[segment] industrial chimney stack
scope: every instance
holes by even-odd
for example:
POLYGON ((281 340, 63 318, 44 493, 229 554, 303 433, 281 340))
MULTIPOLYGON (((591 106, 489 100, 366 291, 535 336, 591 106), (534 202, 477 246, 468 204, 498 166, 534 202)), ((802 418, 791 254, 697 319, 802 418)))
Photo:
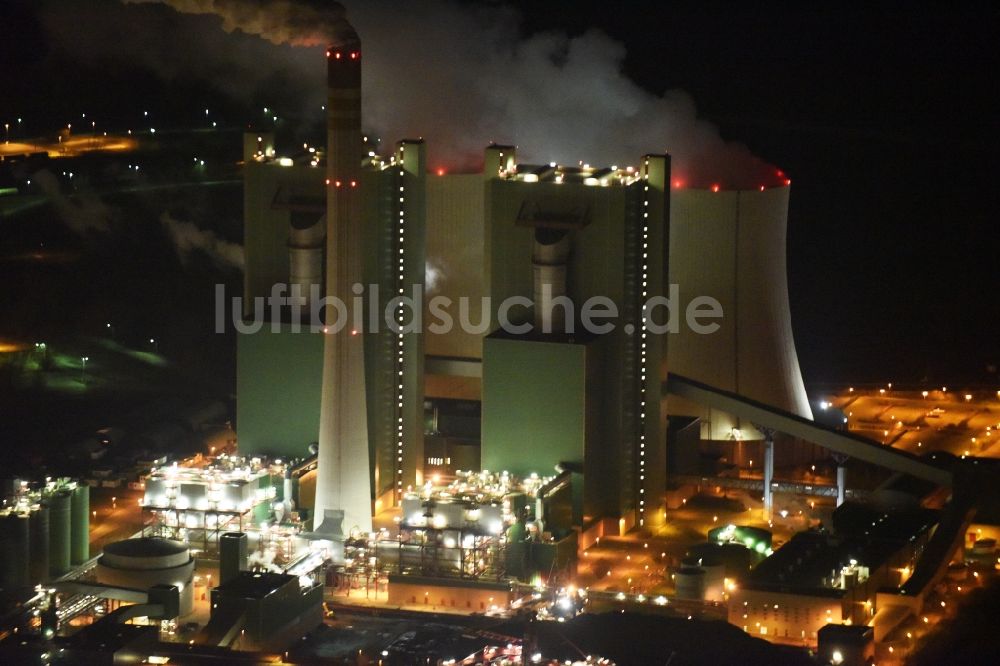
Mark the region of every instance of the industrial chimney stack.
POLYGON ((361 122, 361 43, 352 30, 350 36, 328 49, 327 154, 327 210, 326 295, 344 304, 345 308, 326 307, 325 321, 328 331, 325 337, 319 439, 318 477, 315 510, 314 529, 319 531, 326 518, 328 528, 343 519, 343 529, 349 531, 354 528, 366 533, 372 530, 372 508, 363 341, 363 332, 353 329, 353 322, 363 319, 349 310, 354 298, 353 285, 362 283, 361 163, 363 152, 361 122), (346 321, 337 321, 346 314, 346 321))

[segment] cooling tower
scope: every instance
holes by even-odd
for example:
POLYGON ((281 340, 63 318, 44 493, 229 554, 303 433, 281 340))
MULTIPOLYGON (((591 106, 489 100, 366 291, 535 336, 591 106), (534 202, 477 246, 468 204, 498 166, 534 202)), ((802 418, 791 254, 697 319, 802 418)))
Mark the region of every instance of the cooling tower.
MULTIPOLYGON (((328 512, 342 512, 345 531, 355 528, 368 533, 372 527, 372 509, 363 336, 352 328, 352 315, 338 330, 337 319, 345 312, 327 306, 325 321, 330 331, 325 335, 319 435, 319 454, 314 529, 319 529, 328 512)), ((353 285, 363 283, 361 175, 362 146, 361 117, 361 41, 353 34, 328 50, 327 171, 326 295, 349 306, 354 300, 353 285)))
MULTIPOLYGON (((678 287, 682 306, 699 296, 711 296, 722 305, 723 317, 704 321, 717 323, 720 328, 711 334, 697 333, 682 320, 679 330, 667 340, 667 370, 808 418, 812 418, 796 354, 791 325, 786 274, 786 232, 789 186, 750 191, 672 190, 671 195, 669 260, 669 283, 678 287)), ((701 416, 703 439, 733 439, 737 427, 739 440, 761 438, 750 424, 671 395, 667 399, 668 415, 701 416)))

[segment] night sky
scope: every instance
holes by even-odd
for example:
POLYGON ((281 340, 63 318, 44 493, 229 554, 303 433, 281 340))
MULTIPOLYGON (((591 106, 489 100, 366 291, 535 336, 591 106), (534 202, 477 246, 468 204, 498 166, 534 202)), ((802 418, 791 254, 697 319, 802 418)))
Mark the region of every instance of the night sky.
MULTIPOLYGON (((946 5, 926 6, 912 12, 875 8, 856 10, 837 5, 766 9, 704 3, 592 3, 551 0, 508 3, 520 11, 523 34, 556 30, 576 36, 596 27, 626 46, 625 73, 653 95, 674 87, 690 92, 701 116, 717 125, 725 139, 742 141, 757 155, 784 169, 793 181, 788 248, 792 319, 806 383, 874 381, 999 384, 1000 334, 997 215, 1000 142, 997 137, 995 59, 1000 9, 985 5, 956 11, 946 5)), ((133 103, 149 104, 184 121, 181 101, 198 100, 236 116, 246 101, 232 98, 212 80, 171 80, 144 67, 140 61, 97 66, 77 60, 54 46, 37 16, 37 2, 17 0, 0 4, 0 119, 31 113, 39 124, 64 122, 65 114, 88 108, 112 118, 125 90, 133 103)))

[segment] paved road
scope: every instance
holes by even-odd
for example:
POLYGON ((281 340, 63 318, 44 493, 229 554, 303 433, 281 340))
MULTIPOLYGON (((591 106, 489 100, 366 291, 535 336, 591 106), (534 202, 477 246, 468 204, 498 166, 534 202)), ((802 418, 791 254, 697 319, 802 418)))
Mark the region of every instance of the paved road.
POLYGON ((130 537, 141 528, 141 516, 137 500, 142 496, 142 492, 123 488, 91 488, 91 516, 90 547, 92 556, 99 554, 107 543, 130 537))
POLYGON ((844 411, 851 431, 876 441, 919 455, 933 451, 944 451, 957 456, 1000 457, 1000 396, 993 392, 976 392, 929 390, 926 398, 919 392, 858 393, 846 391, 830 399, 833 406, 844 411))

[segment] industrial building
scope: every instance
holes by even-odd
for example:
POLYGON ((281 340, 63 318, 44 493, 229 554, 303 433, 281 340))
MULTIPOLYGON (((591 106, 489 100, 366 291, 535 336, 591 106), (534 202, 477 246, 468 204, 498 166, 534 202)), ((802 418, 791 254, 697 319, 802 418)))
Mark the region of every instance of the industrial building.
MULTIPOLYGON (((601 589, 593 598, 616 608, 675 608, 722 615, 754 636, 845 652, 838 640, 867 656, 874 633, 829 628, 878 623, 877 616, 941 570, 914 572, 941 535, 960 534, 970 521, 963 513, 945 530, 937 513, 922 508, 874 507, 848 502, 843 457, 852 455, 947 487, 949 470, 813 422, 795 352, 788 302, 784 252, 790 182, 779 172, 753 190, 696 189, 672 178, 669 153, 638 155, 634 166, 518 162, 516 146, 490 144, 476 173, 429 171, 424 141, 404 138, 387 152, 361 131, 361 40, 352 34, 328 50, 327 144, 285 150, 265 132, 244 135, 245 281, 238 317, 238 430, 245 457, 222 455, 153 469, 144 480, 143 537, 109 544, 96 562, 92 580, 54 583, 49 591, 128 601, 113 619, 177 620, 193 613, 197 553, 219 554, 219 585, 210 591, 211 618, 191 642, 212 658, 215 650, 278 651, 322 623, 323 585, 373 588, 390 605, 480 613, 509 605, 529 580, 534 590, 576 576, 576 554, 606 534, 652 533, 665 522, 672 483, 698 471, 698 449, 707 442, 741 469, 752 456, 763 460, 764 474, 739 488, 762 491, 765 519, 771 508, 777 432, 814 442, 838 454, 834 528, 799 532, 779 549, 766 529, 736 524, 715 527, 673 570, 674 596, 601 589), (431 298, 450 301, 453 327, 427 326, 442 319, 431 298), (396 516, 393 532, 372 520, 387 508, 396 516), (599 329, 583 325, 596 311, 607 320, 599 329)), ((87 489, 61 480, 39 489, 15 488, 0 515, 0 588, 25 588, 88 559, 87 489)), ((77 644, 103 639, 145 659, 168 653, 150 635, 104 628, 80 632, 77 644)), ((573 609, 589 592, 567 587, 557 593, 573 609)), ((996 542, 982 546, 992 560, 996 542)))
MULTIPOLYGON (((456 326, 446 332, 364 334, 371 497, 381 509, 398 503, 406 489, 422 487, 425 468, 437 468, 452 457, 447 444, 432 456, 424 452, 424 406, 433 411, 442 400, 461 399, 482 404, 481 455, 475 468, 545 474, 564 464, 583 474, 583 522, 625 518, 628 528, 662 520, 662 498, 666 484, 668 415, 700 418, 705 439, 760 438, 749 423, 680 398, 663 399, 661 385, 671 367, 802 416, 811 417, 792 347, 784 278, 783 239, 788 190, 783 186, 738 193, 670 190, 669 161, 665 156, 645 156, 637 169, 518 165, 514 147, 487 147, 482 174, 427 175, 422 143, 403 141, 388 162, 370 156, 358 177, 365 220, 365 285, 378 285, 381 294, 411 294, 422 285, 426 262, 441 261, 447 266, 432 295, 470 301, 468 320, 492 322, 477 333, 456 326), (580 306, 592 296, 608 297, 622 316, 612 331, 601 336, 587 333, 545 333, 540 309, 506 312, 515 324, 531 324, 520 336, 498 329, 499 305, 512 296, 541 299, 543 286, 580 306), (659 335, 642 331, 642 304, 652 295, 667 295, 670 282, 680 283, 684 296, 709 295, 721 302, 726 313, 714 334, 701 336, 681 325, 677 334, 659 335), (547 265, 539 258, 546 236, 558 237, 562 264, 547 265), (704 265, 726 268, 726 275, 705 277, 704 265), (489 297, 494 311, 481 313, 482 297, 489 297), (717 240, 707 242, 700 228, 712 228, 717 240), (736 276, 750 275, 738 288, 736 276)), ((319 426, 322 340, 334 338, 293 331, 291 321, 239 336, 238 404, 240 440, 245 449, 303 455, 319 426)), ((247 302, 270 294, 273 283, 289 283, 292 270, 286 243, 293 214, 282 206, 292 181, 309 178, 320 193, 325 174, 309 151, 293 159, 251 159, 247 166, 247 302)), ((366 302, 365 323, 379 302, 366 302)), ((422 320, 431 321, 426 299, 422 320)), ((319 197, 312 212, 320 218, 319 197)))
POLYGON ((871 625, 879 609, 880 599, 887 591, 901 589, 916 569, 938 522, 937 512, 919 507, 891 510, 849 502, 840 506, 834 513, 833 531, 804 531, 795 534, 791 540, 755 567, 731 594, 729 602, 729 621, 750 633, 767 639, 799 641, 805 645, 816 645, 820 630, 827 624, 871 625))
POLYGON ((181 465, 177 463, 152 469, 144 481, 144 494, 141 501, 142 525, 145 534, 187 542, 205 552, 215 552, 218 548, 220 535, 227 531, 257 531, 270 521, 274 525, 295 520, 293 512, 295 489, 294 480, 286 472, 288 467, 279 461, 272 463, 257 457, 249 458, 223 454, 208 461, 181 465))
POLYGON ((765 507, 770 505, 774 424, 743 415, 748 401, 805 423, 812 418, 795 353, 788 305, 784 250, 790 181, 779 171, 752 191, 728 191, 716 184, 699 190, 672 179, 668 154, 637 155, 635 165, 521 164, 515 146, 489 145, 479 173, 429 172, 422 140, 402 140, 388 154, 362 132, 360 86, 363 58, 360 41, 354 36, 328 51, 327 145, 282 149, 269 134, 248 133, 244 141, 246 270, 238 340, 238 431, 242 450, 300 459, 315 442, 319 455, 312 511, 313 528, 330 536, 372 531, 371 515, 401 504, 407 493, 420 490, 429 476, 465 469, 505 471, 520 476, 571 473, 574 526, 594 534, 654 528, 663 522, 669 474, 694 472, 701 440, 731 444, 736 463, 747 457, 745 442, 763 441, 765 507), (585 330, 581 321, 595 299, 616 313, 603 330, 585 330), (439 416, 455 405, 475 405, 454 433, 439 416), (697 384, 737 398, 733 410, 687 389, 697 384), (441 318, 431 299, 448 299, 453 326, 432 327, 441 318), (323 303, 334 296, 346 306, 342 312, 323 303), (301 296, 296 305, 270 297, 301 296))
MULTIPOLYGON (((572 523, 572 500, 567 473, 550 478, 531 477, 522 480, 505 473, 459 472, 456 479, 437 486, 429 479, 421 490, 405 493, 395 531, 384 528, 369 534, 353 533, 342 540, 343 554, 328 571, 328 585, 346 595, 352 590, 364 590, 363 595, 394 605, 445 608, 474 612, 505 607, 513 591, 511 579, 536 581, 556 575, 567 579, 574 574, 578 539, 572 523)), ((331 549, 320 537, 326 535, 307 533, 300 536, 310 547, 301 550, 303 563, 331 549)))
MULTIPOLYGON (((287 650, 321 623, 323 584, 316 568, 326 559, 307 552, 289 566, 270 571, 247 569, 253 565, 247 555, 247 534, 228 531, 220 537, 220 583, 210 591, 208 617, 204 618, 205 609, 195 609, 199 578, 195 574, 194 550, 186 543, 158 537, 136 537, 108 544, 92 566, 38 587, 5 615, 0 655, 15 662, 58 650, 61 660, 70 663, 119 663, 119 659, 137 663, 196 663, 210 661, 261 663, 275 661, 274 653, 287 650), (179 634, 191 637, 181 641, 179 634)), ((258 542, 261 551, 269 544, 258 542)))
POLYGON ((280 651, 321 624, 322 616, 323 584, 315 580, 283 573, 242 571, 211 591, 211 619, 195 640, 199 644, 217 647, 230 647, 242 651, 280 651))

